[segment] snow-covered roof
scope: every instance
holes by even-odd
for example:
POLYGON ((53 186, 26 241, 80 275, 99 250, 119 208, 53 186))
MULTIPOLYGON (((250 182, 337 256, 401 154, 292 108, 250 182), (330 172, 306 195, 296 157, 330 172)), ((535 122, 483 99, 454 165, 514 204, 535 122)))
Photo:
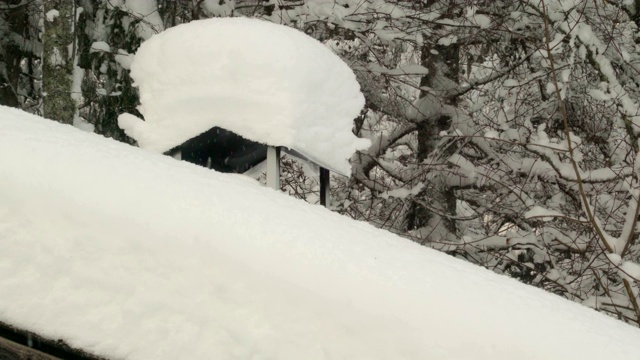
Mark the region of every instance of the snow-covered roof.
POLYGON ((348 160, 356 150, 369 146, 369 140, 356 138, 352 132, 353 122, 364 105, 364 98, 352 70, 326 46, 296 29, 256 19, 240 18, 215 18, 192 22, 171 28, 144 42, 135 55, 131 68, 131 75, 140 91, 140 112, 145 116, 143 121, 130 114, 120 115, 119 125, 144 148, 159 152, 164 152, 215 126, 230 130, 248 139, 269 145, 289 147, 324 166, 349 174, 351 169, 348 160))
POLYGON ((107 357, 122 359, 447 359, 499 360, 504 359, 638 359, 640 352, 640 331, 588 308, 403 239, 393 234, 292 198, 262 186, 247 177, 219 173, 138 149, 16 110, 0 106, 0 320, 107 357))

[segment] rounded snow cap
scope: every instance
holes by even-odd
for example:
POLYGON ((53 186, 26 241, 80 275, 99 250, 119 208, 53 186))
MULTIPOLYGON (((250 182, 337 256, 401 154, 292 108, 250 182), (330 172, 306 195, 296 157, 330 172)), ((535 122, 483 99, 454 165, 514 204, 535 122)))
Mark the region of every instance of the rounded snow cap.
POLYGON ((131 65, 131 75, 140 91, 140 111, 144 116, 145 122, 130 114, 119 115, 119 126, 143 148, 158 152, 164 152, 216 126, 232 131, 247 139, 273 146, 284 146, 296 150, 319 164, 346 174, 350 173, 349 159, 355 151, 370 146, 369 140, 357 138, 352 132, 353 121, 364 106, 364 99, 354 73, 338 56, 320 42, 295 29, 261 20, 244 18, 214 18, 179 25, 152 37, 141 45, 131 65))

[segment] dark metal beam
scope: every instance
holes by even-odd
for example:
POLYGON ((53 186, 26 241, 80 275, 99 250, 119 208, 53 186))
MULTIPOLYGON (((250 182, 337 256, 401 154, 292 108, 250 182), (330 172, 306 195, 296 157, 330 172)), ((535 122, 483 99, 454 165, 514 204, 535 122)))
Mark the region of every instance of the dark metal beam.
POLYGON ((330 174, 329 170, 323 167, 320 167, 320 173, 319 177, 320 187, 320 204, 328 208, 330 204, 330 174))
POLYGON ((0 321, 0 359, 13 359, 20 360, 24 359, 39 360, 57 360, 61 359, 70 360, 106 360, 105 358, 96 356, 79 349, 72 348, 62 340, 51 340, 40 336, 34 333, 20 329, 0 321))

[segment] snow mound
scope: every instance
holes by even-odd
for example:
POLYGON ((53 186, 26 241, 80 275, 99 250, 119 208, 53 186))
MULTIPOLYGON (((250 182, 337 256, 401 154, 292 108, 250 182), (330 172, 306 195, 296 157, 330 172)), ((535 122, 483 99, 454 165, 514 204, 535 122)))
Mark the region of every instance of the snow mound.
POLYGON ((345 174, 350 174, 349 159, 355 151, 369 146, 369 141, 355 137, 352 133, 353 122, 364 105, 364 99, 352 70, 327 47, 298 30, 264 21, 245 18, 213 18, 180 25, 165 31, 143 43, 135 55, 131 68, 131 75, 140 91, 140 111, 144 116, 145 122, 127 113, 120 116, 119 125, 130 136, 138 141, 140 147, 157 152, 164 152, 215 126, 230 130, 248 139, 269 145, 293 148, 309 158, 345 174))
POLYGON ((392 234, 289 197, 241 175, 222 174, 139 149, 5 107, 0 107, 0 320, 113 359, 308 359, 452 359, 503 360, 522 359, 637 360, 640 353, 640 331, 585 307, 403 239, 392 234))

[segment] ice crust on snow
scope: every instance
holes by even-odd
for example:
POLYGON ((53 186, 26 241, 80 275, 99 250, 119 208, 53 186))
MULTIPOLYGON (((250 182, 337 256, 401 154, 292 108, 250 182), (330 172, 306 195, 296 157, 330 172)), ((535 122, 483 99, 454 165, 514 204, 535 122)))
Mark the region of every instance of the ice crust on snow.
POLYGON ((139 149, 16 110, 0 106, 0 295, 0 320, 103 356, 130 360, 145 359, 466 359, 485 360, 540 359, 637 359, 640 352, 640 331, 585 307, 403 239, 392 234, 289 197, 242 176, 219 173, 139 149))
POLYGON ((321 164, 347 174, 351 172, 348 160, 356 150, 366 148, 370 141, 356 138, 352 133, 353 122, 364 105, 364 99, 352 70, 328 48, 309 36, 295 29, 255 19, 239 18, 214 18, 184 24, 171 28, 143 43, 134 57, 131 67, 131 75, 140 91, 140 111, 144 117, 143 121, 130 114, 120 115, 119 124, 143 148, 158 152, 164 152, 215 126, 232 131, 248 139, 265 144, 292 148, 321 164))

